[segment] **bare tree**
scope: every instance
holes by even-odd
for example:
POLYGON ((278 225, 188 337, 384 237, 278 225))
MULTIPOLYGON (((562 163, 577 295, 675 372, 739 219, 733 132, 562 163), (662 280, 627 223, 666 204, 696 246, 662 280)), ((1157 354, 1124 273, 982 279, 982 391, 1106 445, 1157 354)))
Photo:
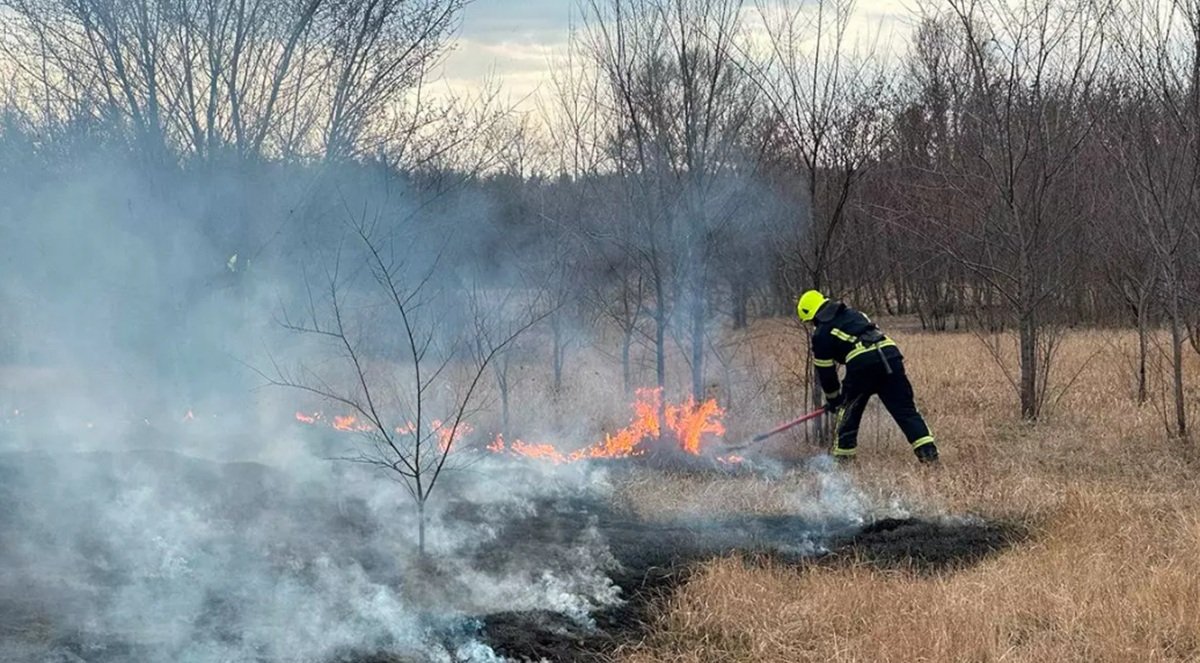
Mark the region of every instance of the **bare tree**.
POLYGON ((947 17, 925 16, 914 30, 905 69, 905 80, 899 87, 903 101, 893 119, 893 136, 882 155, 879 182, 867 182, 873 189, 865 195, 876 217, 884 221, 885 227, 860 239, 865 245, 883 245, 896 313, 916 311, 924 328, 945 331, 952 316, 957 329, 969 289, 970 276, 952 260, 947 260, 941 247, 925 238, 936 231, 937 220, 952 217, 957 211, 956 195, 951 188, 940 186, 942 166, 959 158, 958 144, 970 78, 970 62, 958 36, 958 24, 947 17))
POLYGON ((358 453, 341 458, 374 467, 396 480, 415 502, 418 512, 418 550, 425 553, 426 506, 444 471, 451 466, 452 451, 464 433, 482 381, 493 361, 537 319, 510 325, 495 336, 485 320, 456 320, 447 312, 466 309, 439 280, 443 255, 422 252, 413 246, 411 233, 390 232, 376 219, 358 219, 351 225, 353 252, 340 247, 324 280, 322 293, 310 290, 306 312, 296 316, 285 310, 282 323, 287 329, 325 341, 328 349, 341 361, 333 365, 304 363, 292 370, 275 361, 272 373, 263 373, 269 383, 306 392, 352 412, 364 441, 358 453), (480 333, 487 332, 487 343, 476 343, 480 333))
MULTIPOLYGON (((552 308, 547 310, 543 301, 545 291, 521 278, 489 277, 473 275, 467 295, 471 314, 472 339, 475 355, 490 367, 500 400, 501 412, 500 432, 505 438, 512 439, 511 398, 516 381, 511 369, 521 358, 513 356, 518 347, 514 342, 518 336, 535 324, 553 316, 555 312, 552 308)), ((514 261, 523 259, 513 255, 514 261)))
MULTIPOLYGON (((969 64, 971 88, 962 113, 957 157, 941 163, 941 185, 950 188, 962 214, 937 220, 936 231, 926 236, 1003 300, 1017 331, 1019 373, 1012 381, 1019 395, 1022 417, 1037 420, 1048 392, 1051 361, 1057 347, 1062 319, 1056 316, 1077 273, 1071 255, 1072 240, 1089 210, 1072 197, 1065 183, 1080 165, 1079 153, 1095 122, 1090 113, 1104 44, 1106 14, 1093 3, 1069 0, 1017 6, 1000 0, 953 0, 950 5, 969 64)), ((994 351, 993 355, 1004 365, 1002 355, 994 351)))
MULTIPOLYGON (((1128 195, 1126 186, 1109 186, 1112 195, 1106 206, 1118 213, 1119 217, 1107 222, 1096 220, 1104 228, 1093 249, 1109 258, 1103 262, 1104 276, 1110 289, 1118 295, 1133 318, 1137 334, 1136 387, 1136 401, 1140 404, 1146 403, 1149 397, 1148 373, 1151 335, 1155 332, 1155 310, 1161 308, 1158 301, 1162 271, 1158 257, 1145 231, 1144 210, 1137 211, 1141 205, 1129 203, 1141 197, 1128 195)), ((1118 183, 1129 178, 1129 164, 1122 158, 1111 159, 1122 173, 1118 174, 1099 169, 1092 173, 1105 183, 1118 183)), ((1118 154, 1125 153, 1125 148, 1115 147, 1118 154)), ((1130 112, 1125 107, 1120 113, 1130 112)))
POLYGON ((374 124, 374 117, 388 113, 407 91, 412 89, 442 50, 447 37, 453 30, 464 0, 368 0, 363 2, 331 2, 322 22, 329 36, 325 48, 329 56, 323 68, 331 78, 324 100, 324 151, 327 158, 351 157, 365 148, 369 153, 373 145, 366 135, 374 124))
POLYGON ((794 258, 800 262, 806 283, 792 285, 794 291, 829 286, 829 267, 838 257, 839 231, 849 215, 855 188, 878 158, 888 116, 887 73, 871 51, 856 52, 848 31, 855 8, 855 0, 818 0, 814 2, 759 2, 758 12, 766 29, 767 50, 750 63, 755 80, 778 122, 783 148, 776 158, 782 158, 802 180, 807 204, 796 207, 804 216, 794 226, 800 230, 794 258))
POLYGON ((735 41, 740 33, 741 0, 592 0, 587 6, 586 36, 592 56, 603 75, 602 107, 611 109, 610 136, 616 171, 628 195, 627 209, 634 213, 631 255, 637 256, 650 296, 649 314, 655 325, 656 378, 661 387, 666 383, 667 340, 676 317, 688 333, 692 391, 702 396, 714 246, 718 231, 733 221, 741 191, 734 173, 755 167, 744 151, 743 133, 751 116, 755 93, 736 63, 735 41))
MULTIPOLYGON (((765 53, 747 52, 744 66, 748 67, 776 125, 778 140, 773 154, 775 176, 793 188, 792 182, 802 182, 801 195, 793 203, 793 215, 778 234, 785 248, 781 273, 790 303, 805 289, 829 289, 830 266, 841 257, 839 247, 854 246, 841 243, 841 231, 852 211, 854 191, 877 157, 886 117, 886 76, 872 53, 856 53, 850 41, 849 28, 855 5, 854 0, 818 0, 814 2, 757 2, 758 14, 766 31, 765 53)), ((813 406, 820 405, 822 398, 812 366, 805 367, 813 383, 807 386, 813 406)))
POLYGON ((1151 260, 1146 261, 1159 282, 1171 337, 1172 388, 1174 405, 1173 432, 1181 438, 1187 437, 1187 414, 1183 374, 1184 348, 1188 335, 1188 298, 1187 291, 1197 225, 1196 216, 1200 209, 1200 117, 1200 8, 1189 2, 1161 2, 1146 0, 1129 5, 1121 22, 1120 40, 1124 78, 1130 82, 1129 103, 1119 115, 1118 136, 1109 143, 1116 157, 1121 160, 1139 240, 1149 246, 1151 260))
POLYGON ((127 129, 138 152, 158 163, 179 153, 208 157, 230 152, 255 159, 267 154, 302 154, 339 158, 373 152, 389 135, 389 122, 443 51, 463 5, 462 0, 371 0, 363 3, 324 0, 7 0, 0 2, 1 53, 13 64, 26 98, 48 122, 78 113, 127 129))

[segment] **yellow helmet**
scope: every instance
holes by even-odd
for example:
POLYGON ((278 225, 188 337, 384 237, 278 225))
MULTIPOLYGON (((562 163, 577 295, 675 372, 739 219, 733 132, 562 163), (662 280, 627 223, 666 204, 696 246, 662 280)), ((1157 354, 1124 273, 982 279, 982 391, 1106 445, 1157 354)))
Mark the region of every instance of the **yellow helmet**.
POLYGON ((804 293, 798 301, 797 310, 800 320, 804 322, 809 322, 813 320, 821 306, 828 301, 824 295, 815 290, 811 290, 804 293))

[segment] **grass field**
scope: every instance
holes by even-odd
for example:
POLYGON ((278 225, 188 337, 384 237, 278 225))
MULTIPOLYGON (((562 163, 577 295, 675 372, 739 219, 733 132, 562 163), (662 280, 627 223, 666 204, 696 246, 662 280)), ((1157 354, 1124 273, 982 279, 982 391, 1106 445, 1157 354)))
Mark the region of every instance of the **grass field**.
MULTIPOLYGON (((1161 384, 1152 381, 1153 402, 1139 407, 1134 401, 1132 336, 1098 331, 1071 335, 1062 350, 1059 373, 1064 381, 1082 366, 1083 374, 1041 424, 1025 425, 1016 418, 1016 395, 974 336, 907 334, 900 336, 919 402, 940 440, 943 465, 932 473, 917 465, 890 419, 875 404, 863 422, 858 463, 849 471, 871 509, 902 508, 918 514, 969 514, 1020 522, 1031 532, 1026 541, 973 567, 935 573, 880 569, 853 561, 801 569, 728 557, 708 563, 655 609, 652 631, 640 642, 622 649, 615 658, 627 662, 672 661, 1200 661, 1200 454, 1188 443, 1169 439, 1164 422, 1161 384)), ((648 515, 686 510, 779 512, 803 510, 814 489, 810 479, 797 472, 780 480, 649 480, 625 485, 625 497, 648 515)), ((1200 413, 1195 377, 1200 363, 1189 348, 1190 408, 1193 419, 1200 413)), ((782 343, 779 362, 802 361, 802 357, 782 343)))

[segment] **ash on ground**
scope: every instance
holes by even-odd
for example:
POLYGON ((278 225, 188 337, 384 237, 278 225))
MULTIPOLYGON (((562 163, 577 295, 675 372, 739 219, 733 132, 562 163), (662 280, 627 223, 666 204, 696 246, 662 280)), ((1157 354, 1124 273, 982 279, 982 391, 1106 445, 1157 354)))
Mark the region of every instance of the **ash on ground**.
POLYGON ((522 555, 536 555, 548 532, 562 533, 564 529, 589 518, 606 538, 618 566, 609 575, 622 590, 623 603, 593 612, 589 623, 581 623, 562 614, 538 610, 497 612, 482 617, 482 639, 500 655, 516 661, 607 661, 607 654, 623 643, 638 639, 648 626, 649 608, 685 580, 697 563, 726 555, 740 554, 749 565, 767 560, 794 565, 858 563, 922 573, 945 572, 971 565, 1006 548, 1025 535, 1016 524, 991 522, 975 518, 948 519, 888 518, 876 521, 835 520, 817 521, 794 517, 745 515, 727 518, 648 522, 603 504, 580 501, 544 504, 535 517, 511 524, 496 542, 497 547, 522 555))
POLYGON ((900 518, 864 522, 857 516, 817 519, 783 516, 692 517, 651 522, 617 506, 594 477, 541 475, 520 464, 489 468, 487 476, 504 475, 503 487, 448 492, 434 516, 428 557, 420 558, 411 551, 412 509, 397 488, 385 492, 354 477, 302 478, 254 463, 215 463, 164 452, 62 455, 21 453, 0 455, 0 659, 105 663, 112 661, 398 662, 402 661, 599 660, 646 629, 649 608, 685 579, 697 563, 729 554, 795 564, 864 563, 932 572, 973 563, 1008 546, 1020 533, 1013 527, 976 520, 928 520, 900 518))

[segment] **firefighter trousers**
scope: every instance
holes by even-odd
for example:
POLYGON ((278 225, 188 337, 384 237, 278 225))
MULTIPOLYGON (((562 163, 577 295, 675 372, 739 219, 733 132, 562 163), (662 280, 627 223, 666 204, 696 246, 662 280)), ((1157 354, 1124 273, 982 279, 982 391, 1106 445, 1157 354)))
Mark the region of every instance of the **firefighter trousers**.
POLYGON ((854 361, 848 366, 843 384, 845 404, 837 416, 837 436, 832 455, 846 457, 855 455, 857 446, 857 436, 863 413, 871 396, 877 395, 889 413, 901 429, 914 452, 924 446, 934 444, 934 438, 927 424, 915 405, 913 389, 905 373, 902 358, 897 357, 884 360, 854 361))

